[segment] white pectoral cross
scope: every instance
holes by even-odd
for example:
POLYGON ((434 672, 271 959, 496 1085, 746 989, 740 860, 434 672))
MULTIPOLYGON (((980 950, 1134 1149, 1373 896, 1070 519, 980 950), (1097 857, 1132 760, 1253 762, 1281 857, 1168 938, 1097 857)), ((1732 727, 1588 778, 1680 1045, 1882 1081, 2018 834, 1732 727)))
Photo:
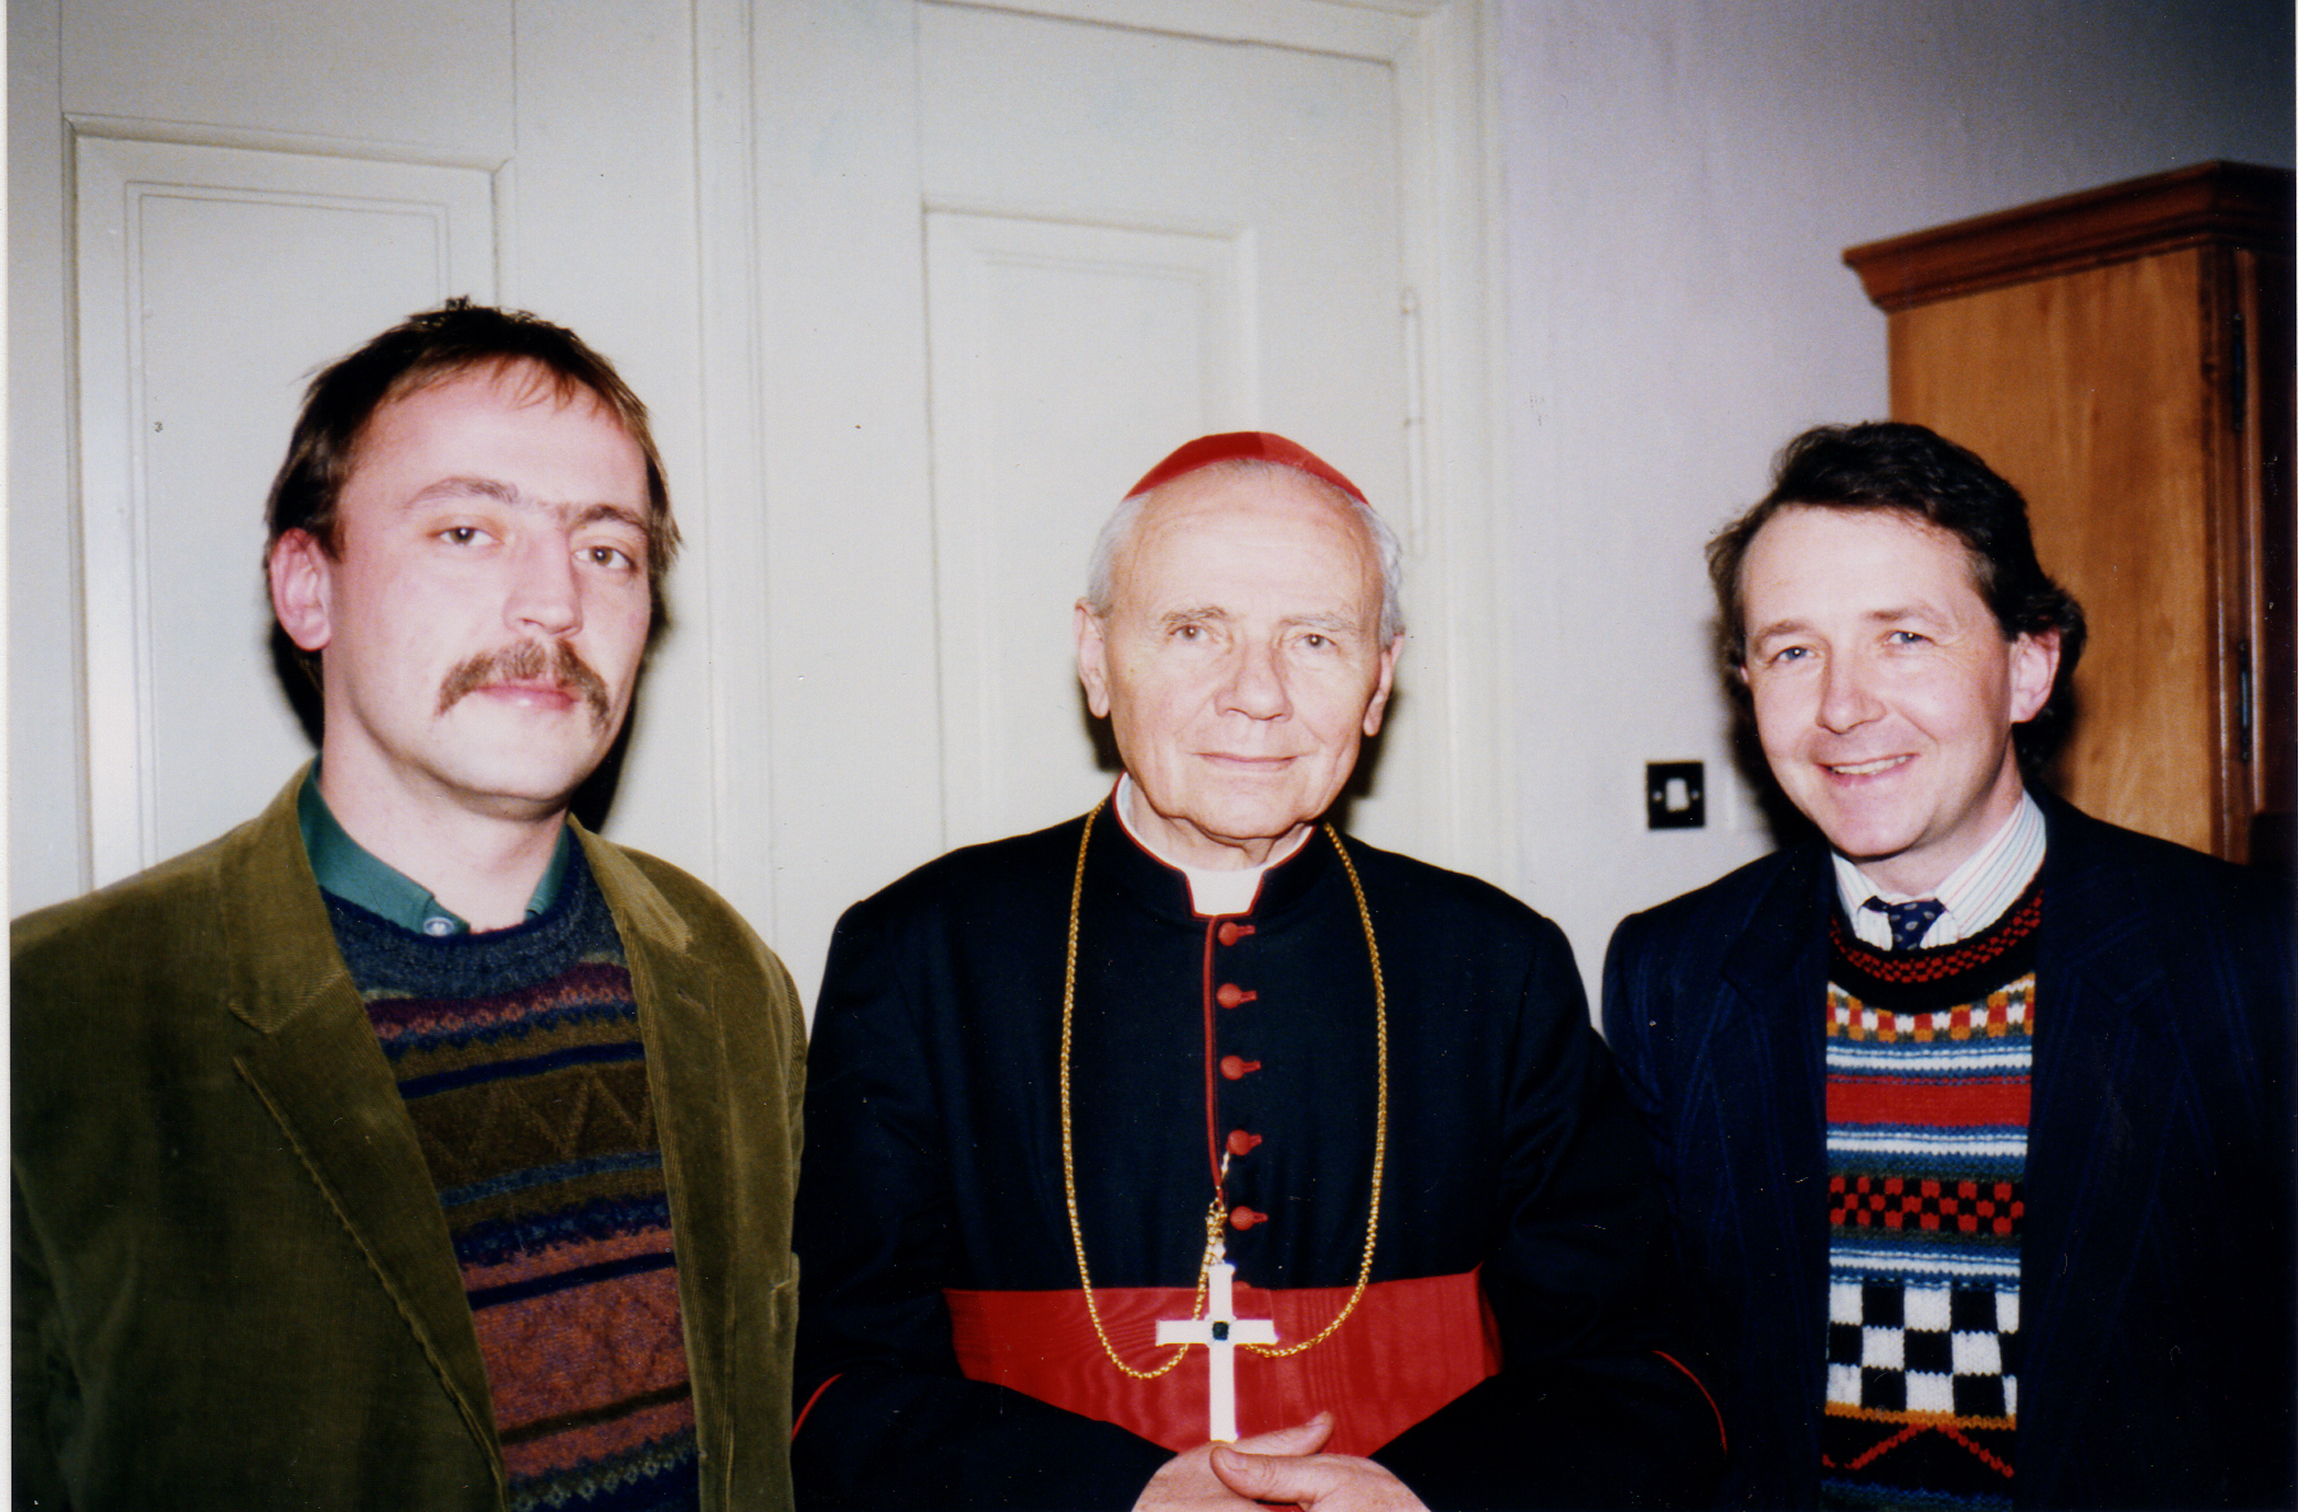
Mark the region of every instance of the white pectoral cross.
POLYGON ((1208 1308, 1204 1318, 1159 1320, 1157 1343, 1205 1344, 1209 1351, 1209 1438, 1223 1443, 1237 1440, 1234 1364, 1234 1346, 1241 1343, 1266 1344, 1278 1342, 1273 1318, 1241 1319, 1235 1318, 1232 1287, 1234 1268, 1218 1250, 1208 1272, 1208 1308))

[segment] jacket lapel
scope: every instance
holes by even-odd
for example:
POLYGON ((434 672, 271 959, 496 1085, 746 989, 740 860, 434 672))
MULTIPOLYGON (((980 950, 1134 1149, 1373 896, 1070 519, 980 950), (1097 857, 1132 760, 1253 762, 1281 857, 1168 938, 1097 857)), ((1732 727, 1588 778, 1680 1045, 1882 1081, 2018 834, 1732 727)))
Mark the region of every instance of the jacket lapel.
MULTIPOLYGON (((1823 1394, 1827 1235, 1824 1078, 1824 1012, 1828 870, 1823 847, 1808 843, 1795 849, 1747 915, 1746 926, 1724 955, 1710 1048, 1714 1095, 1740 1105, 1739 1114, 1718 1124, 1739 1134, 1739 1147, 1726 1152, 1727 1178, 1737 1190, 1751 1275, 1762 1277, 1769 1291, 1765 1313, 1777 1321, 1778 1339, 1766 1350, 1775 1367, 1769 1379, 1748 1388, 1794 1392, 1793 1399, 1817 1403, 1823 1394)), ((1784 1446, 1805 1465, 1817 1461, 1815 1434, 1804 1446, 1784 1446)))
POLYGON ((1723 959, 1724 985, 1715 1033, 1720 1086, 1762 1090, 1760 1123, 1767 1148, 1754 1152, 1806 1190, 1793 1194, 1798 1252, 1809 1259, 1825 1252, 1825 1201, 1806 1189, 1824 1174, 1824 1000, 1827 954, 1824 852, 1810 846, 1798 851, 1757 902, 1747 926, 1723 959), (1733 1057, 1750 1077, 1741 1082, 1720 1074, 1733 1057))
POLYGON ((733 1227, 717 1216, 738 1213, 730 1136, 730 1086, 714 1003, 716 983, 693 949, 690 926, 625 855, 578 827, 576 832, 620 933, 638 1008, 674 1226, 681 1312, 704 1465, 705 1505, 722 1504, 735 1466, 728 1446, 713 1440, 734 1421, 733 1391, 745 1363, 733 1358, 735 1341, 748 1335, 732 1311, 744 1288, 732 1284, 750 1258, 733 1252, 733 1227))
POLYGON ((235 1062, 362 1250, 502 1476, 484 1367, 438 1194, 389 1067, 334 941, 332 927, 304 852, 294 811, 300 772, 223 864, 223 918, 232 1012, 251 1029, 235 1062))
POLYGON ((2142 1215, 2152 1209, 2178 1081, 2158 1068, 2184 1059, 2161 943, 2127 889, 2127 872, 2112 853, 2111 832, 2067 806, 2040 795, 2048 827, 2039 953, 2025 1235, 2021 1251, 2023 1356, 2019 1460, 2023 1504, 2049 1498, 2109 1341, 2120 1325, 2118 1301, 2137 1258, 2142 1215))

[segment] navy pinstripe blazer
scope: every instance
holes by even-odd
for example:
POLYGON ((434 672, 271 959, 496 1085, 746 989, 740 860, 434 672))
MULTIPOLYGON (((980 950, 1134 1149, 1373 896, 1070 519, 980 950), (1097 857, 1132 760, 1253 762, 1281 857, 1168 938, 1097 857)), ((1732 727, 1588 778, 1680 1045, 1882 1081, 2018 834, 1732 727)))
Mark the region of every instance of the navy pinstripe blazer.
MULTIPOLYGON (((2015 1492, 2018 1506, 2293 1506, 2292 946, 2290 893, 2215 859, 2107 825, 2039 793, 2047 824, 2021 1288, 2022 1352, 2015 1492)), ((1768 1508, 1816 1505, 1824 1357, 1827 1236, 1822 1011, 1833 878, 1825 847, 1815 840, 1771 855, 1619 925, 1606 963, 1603 1026, 1651 1138, 1669 1192, 1687 1284, 1712 1340, 1731 1445, 1725 1504, 1768 1508)))

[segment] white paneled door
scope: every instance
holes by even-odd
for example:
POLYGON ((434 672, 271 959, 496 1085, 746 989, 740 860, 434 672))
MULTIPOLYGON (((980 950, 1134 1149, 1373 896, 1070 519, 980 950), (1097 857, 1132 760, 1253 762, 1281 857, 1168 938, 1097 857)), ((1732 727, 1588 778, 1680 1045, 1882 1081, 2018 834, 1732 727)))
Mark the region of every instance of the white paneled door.
MULTIPOLYGON (((270 655, 261 507, 308 376, 392 322, 454 294, 507 300, 571 325, 618 362, 652 407, 689 539, 708 552, 713 502, 701 422, 698 161, 722 150, 696 83, 707 59, 695 19, 732 9, 711 0, 409 0, 374 8, 337 0, 61 0, 9 10, 9 902, 19 912, 121 877, 247 819, 310 753, 270 655)), ((664 643, 647 690, 663 717, 632 740, 613 828, 703 874, 715 869, 708 609, 700 574, 677 574, 672 599, 687 628, 664 643)))
POLYGON ((776 560, 765 612, 774 670, 774 783, 846 794, 833 811, 778 798, 775 852, 785 938, 821 940, 839 907, 944 848, 1044 826, 1085 809, 1115 778, 1098 762, 1072 664, 1071 617, 1094 532, 1127 486, 1177 443, 1208 431, 1265 427, 1304 442, 1357 481, 1407 538, 1409 643, 1395 720, 1351 821, 1375 841, 1462 863, 1448 816, 1464 789, 1456 763, 1454 626, 1478 610, 1447 596, 1461 534, 1427 528, 1440 488, 1425 459, 1427 335, 1413 321, 1433 196, 1411 173, 1429 160, 1417 20, 1341 6, 969 5, 858 5, 787 28, 784 46, 826 66, 767 63, 760 100, 805 98, 795 136, 762 143, 770 282, 770 511, 776 560), (876 253, 852 254, 865 227, 883 238, 876 253))
MULTIPOLYGON (((707 542, 711 514, 698 428, 697 73, 701 56, 687 0, 412 0, 382 8, 330 0, 62 0, 10 10, 9 882, 17 912, 123 877, 250 817, 311 753, 272 658, 261 562, 263 502, 306 381, 317 368, 393 323, 450 295, 506 299, 572 325, 613 357, 654 407, 691 539, 707 542)), ((652 677, 672 738, 635 738, 614 822, 696 871, 712 870, 709 726, 706 631, 666 644, 652 677)), ((707 627, 701 585, 680 580, 677 610, 707 627)))

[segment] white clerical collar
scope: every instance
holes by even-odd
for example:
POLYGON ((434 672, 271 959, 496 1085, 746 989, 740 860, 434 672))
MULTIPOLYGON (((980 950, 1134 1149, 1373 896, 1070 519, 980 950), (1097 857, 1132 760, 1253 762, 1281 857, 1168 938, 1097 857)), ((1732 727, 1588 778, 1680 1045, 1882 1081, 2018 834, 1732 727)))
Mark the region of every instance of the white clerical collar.
MULTIPOLYGON (((1945 909, 1918 943, 1925 947, 1953 944, 1989 928, 2013 905, 2037 872, 2044 856, 2046 836, 2043 816, 2031 796, 2022 792, 2017 809, 1989 840, 1928 895, 1937 899, 1945 909)), ((1885 950, 1892 947, 1890 922, 1881 911, 1863 907, 1869 898, 1878 897, 1887 903, 1910 901, 1909 896, 1878 885, 1842 854, 1831 852, 1841 906, 1859 940, 1885 950)))
POLYGON ((1190 887, 1193 911, 1202 918, 1250 913, 1264 873, 1296 853, 1313 832, 1313 825, 1274 849, 1267 861, 1258 866, 1238 869, 1215 869, 1190 866, 1172 857, 1134 823, 1130 810, 1139 792, 1128 773, 1120 776, 1112 806, 1128 835, 1155 859, 1184 875, 1190 887))

